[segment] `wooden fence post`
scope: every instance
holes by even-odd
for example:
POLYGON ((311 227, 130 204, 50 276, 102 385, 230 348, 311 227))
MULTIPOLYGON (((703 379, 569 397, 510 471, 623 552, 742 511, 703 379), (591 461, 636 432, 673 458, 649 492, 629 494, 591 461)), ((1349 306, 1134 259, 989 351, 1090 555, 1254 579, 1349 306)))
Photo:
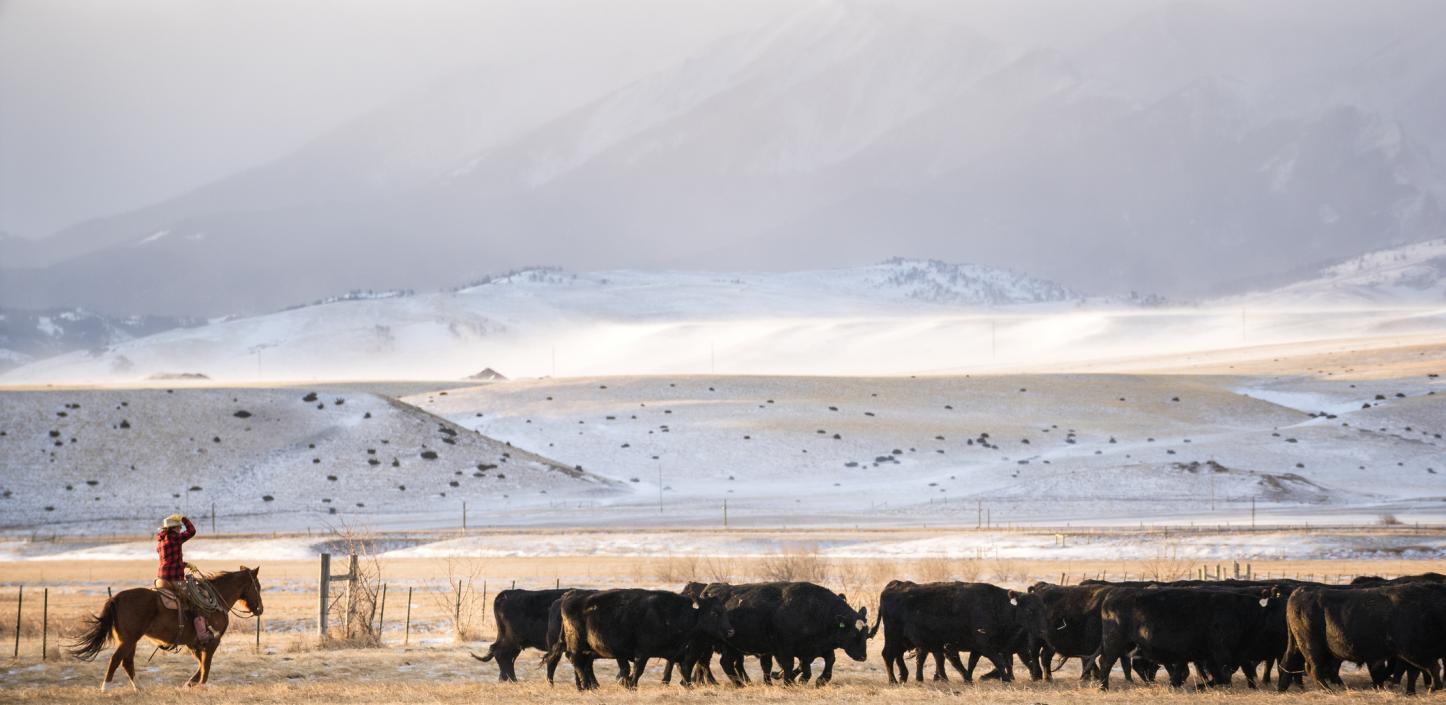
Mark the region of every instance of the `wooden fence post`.
POLYGON ((23 602, 23 584, 19 588, 17 600, 17 609, 15 625, 15 637, 13 658, 18 660, 19 651, 23 602))
POLYGON ((348 562, 349 571, 346 577, 347 583, 345 605, 345 634, 349 641, 353 636, 353 623, 355 619, 356 605, 356 596, 358 565, 358 557, 354 554, 350 554, 348 562))
POLYGON ((48 587, 43 589, 42 629, 42 661, 47 661, 48 655, 48 587))
POLYGON ((384 582, 383 586, 377 624, 376 634, 377 644, 381 644, 384 627, 385 609, 387 590, 387 586, 384 582))
POLYGON ((481 600, 481 621, 484 627, 486 623, 488 584, 484 578, 484 582, 481 600))
POLYGON ((260 643, 261 641, 261 632, 262 628, 260 615, 255 615, 255 653, 259 654, 261 649, 260 643))
POLYGON ((459 579, 456 585, 454 604, 454 635, 457 640, 461 640, 462 628, 460 617, 460 613, 463 585, 462 581, 459 579))
POLYGON ((413 588, 409 586, 406 608, 406 612, 404 632, 404 645, 409 644, 410 624, 410 617, 412 602, 413 588))
POLYGON ((330 561, 331 557, 329 553, 322 553, 320 557, 319 582, 319 604, 318 635, 320 639, 325 640, 328 635, 328 617, 330 573, 330 561))

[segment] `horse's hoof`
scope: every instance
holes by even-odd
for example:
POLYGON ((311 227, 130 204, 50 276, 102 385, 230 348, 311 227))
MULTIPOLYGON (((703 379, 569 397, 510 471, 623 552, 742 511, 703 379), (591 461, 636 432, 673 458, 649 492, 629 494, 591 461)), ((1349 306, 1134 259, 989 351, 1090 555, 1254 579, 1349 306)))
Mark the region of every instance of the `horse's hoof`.
POLYGON ((111 686, 111 682, 103 680, 100 686, 100 692, 104 693, 108 691, 109 687, 111 686))

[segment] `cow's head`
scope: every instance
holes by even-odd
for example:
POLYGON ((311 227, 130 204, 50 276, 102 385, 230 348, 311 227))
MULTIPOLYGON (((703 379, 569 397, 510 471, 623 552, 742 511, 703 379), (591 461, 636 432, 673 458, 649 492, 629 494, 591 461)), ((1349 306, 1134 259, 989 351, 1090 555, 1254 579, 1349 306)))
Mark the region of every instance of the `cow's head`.
POLYGON ((838 613, 835 617, 834 624, 830 625, 835 634, 834 644, 843 649, 847 655, 856 661, 864 662, 867 658, 867 641, 870 635, 867 607, 862 607, 856 613, 852 610, 838 613))
POLYGON ((731 639, 735 632, 728 618, 724 598, 704 595, 693 599, 692 607, 697 611, 697 626, 703 632, 721 639, 731 639))
POLYGON ((1045 609, 1041 597, 1031 592, 1021 592, 1010 590, 1009 594, 1010 602, 1014 609, 1014 623, 1033 636, 1043 638, 1048 628, 1045 609))

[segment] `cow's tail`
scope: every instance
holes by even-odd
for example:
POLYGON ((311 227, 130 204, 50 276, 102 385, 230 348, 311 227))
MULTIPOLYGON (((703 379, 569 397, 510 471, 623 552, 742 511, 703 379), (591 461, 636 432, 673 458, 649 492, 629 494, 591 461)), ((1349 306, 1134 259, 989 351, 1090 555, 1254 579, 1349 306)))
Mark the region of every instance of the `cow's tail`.
POLYGON ((114 597, 106 601, 100 615, 85 618, 86 627, 83 632, 77 635, 68 647, 68 651, 76 658, 89 661, 95 659, 111 639, 116 619, 116 607, 114 597))
POLYGON ((875 637, 880 627, 882 619, 882 610, 876 616, 876 620, 868 632, 867 637, 871 639, 875 637))
POLYGON ((482 662, 490 662, 494 657, 495 646, 496 642, 490 645, 486 653, 481 655, 474 653, 469 654, 475 659, 482 662))

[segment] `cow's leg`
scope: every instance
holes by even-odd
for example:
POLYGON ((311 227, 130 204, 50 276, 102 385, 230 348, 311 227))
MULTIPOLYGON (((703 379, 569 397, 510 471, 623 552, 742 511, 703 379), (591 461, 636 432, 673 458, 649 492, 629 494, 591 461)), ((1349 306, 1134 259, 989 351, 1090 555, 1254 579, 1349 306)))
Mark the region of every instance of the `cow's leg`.
POLYGON ((1110 673, 1119 657, 1119 651, 1118 647, 1111 643, 1103 645, 1099 656, 1099 660, 1097 664, 1098 672, 1097 678, 1100 690, 1108 690, 1110 673))
POLYGON ((907 651, 902 649, 895 653, 895 658, 899 672, 900 684, 906 684, 909 679, 909 670, 906 659, 907 651))
POLYGON ((797 674, 794 667, 794 658, 792 654, 778 654, 777 659, 781 668, 784 685, 793 685, 795 681, 797 674))
POLYGON ((554 678, 556 669, 563 655, 563 651, 560 648, 555 650, 549 650, 544 657, 544 661, 546 669, 546 677, 549 685, 554 684, 554 678))
POLYGON ((1001 682, 1009 683, 1013 681, 1012 662, 1012 653, 1006 650, 985 655, 994 666, 996 670, 1000 675, 1001 682))
POLYGON ((898 683, 895 673, 895 655, 890 645, 886 644, 882 651, 881 655, 885 664, 889 684, 894 685, 898 683))
MULTIPOLYGON (((639 656, 632 662, 632 668, 628 676, 625 685, 632 690, 636 688, 649 660, 647 656, 639 656)), ((686 673, 680 673, 680 678, 686 682, 688 678, 686 673)))
POLYGON ((812 677, 812 657, 798 657, 799 669, 799 679, 802 684, 808 684, 812 677))
POLYGON ((521 650, 503 646, 499 648, 495 644, 492 649, 492 653, 498 663, 499 671, 499 682, 516 682, 515 661, 521 650))
POLYGON ((833 669, 835 661, 835 655, 834 650, 830 649, 825 651, 822 658, 824 664, 823 669, 819 677, 815 683, 816 687, 822 687, 831 681, 833 669))
POLYGON ((1253 690, 1258 688, 1257 681, 1257 677, 1256 662, 1247 660, 1240 663, 1240 668, 1245 679, 1248 688, 1253 690))
POLYGON ((922 684, 924 681, 923 671, 930 652, 921 647, 916 650, 915 669, 915 678, 918 683, 922 684))
POLYGON ((1303 668, 1303 657, 1292 634, 1287 630, 1287 644, 1282 654, 1277 661, 1277 673, 1276 688, 1278 692, 1286 692, 1292 683, 1303 668))
POLYGON ((935 671, 933 677, 933 681, 938 682, 947 682, 948 678, 945 669, 945 648, 940 648, 932 653, 935 664, 935 671))
POLYGON ((572 656, 571 661, 574 671, 576 684, 579 690, 589 690, 598 687, 592 672, 592 657, 585 655, 580 652, 575 652, 572 656))
POLYGON ((772 671, 773 665, 773 656, 770 654, 759 654, 758 658, 762 672, 763 681, 765 685, 773 685, 773 675, 772 671))
POLYGON ((961 677, 966 683, 972 683, 974 679, 972 675, 981 657, 981 653, 977 651, 970 651, 968 659, 967 666, 961 667, 957 653, 954 654, 953 662, 957 670, 959 670, 961 677))
POLYGON ((1262 684, 1268 684, 1272 682, 1272 669, 1275 663, 1275 657, 1267 657, 1264 661, 1261 678, 1262 684))

